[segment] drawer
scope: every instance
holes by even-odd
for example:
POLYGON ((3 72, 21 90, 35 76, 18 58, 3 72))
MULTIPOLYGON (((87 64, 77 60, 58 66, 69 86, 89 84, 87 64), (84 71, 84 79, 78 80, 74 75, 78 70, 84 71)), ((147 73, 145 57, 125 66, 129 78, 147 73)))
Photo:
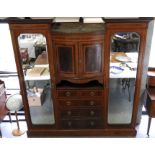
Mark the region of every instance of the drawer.
POLYGON ((91 106, 89 107, 101 106, 103 101, 104 100, 92 100, 94 99, 90 100, 84 100, 86 99, 82 100, 60 100, 58 101, 60 105, 60 106, 67 107, 79 107, 84 106, 86 107, 91 106))
POLYGON ((78 91, 70 90, 58 90, 57 92, 57 96, 60 97, 67 97, 65 98, 69 97, 67 98, 79 96, 78 91))
POLYGON ((57 97, 63 97, 67 98, 74 97, 101 97, 103 93, 103 91, 101 90, 83 90, 79 89, 77 90, 57 90, 57 97))
POLYGON ((101 90, 89 90, 85 91, 80 91, 80 96, 89 97, 97 97, 102 96, 103 91, 101 90))
POLYGON ((65 118, 78 117, 102 117, 102 112, 103 110, 101 106, 100 108, 96 108, 82 109, 68 109, 70 108, 61 110, 61 113, 60 111, 61 118, 65 118))
POLYGON ((88 128, 86 129, 93 128, 102 128, 103 126, 103 120, 101 119, 91 119, 87 120, 61 120, 61 128, 74 129, 84 129, 88 128))

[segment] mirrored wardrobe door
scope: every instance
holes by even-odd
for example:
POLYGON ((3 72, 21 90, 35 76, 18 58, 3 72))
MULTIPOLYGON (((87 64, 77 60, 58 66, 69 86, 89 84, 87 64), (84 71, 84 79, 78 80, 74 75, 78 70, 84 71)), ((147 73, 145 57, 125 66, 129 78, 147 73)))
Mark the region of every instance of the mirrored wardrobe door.
POLYGON ((18 42, 20 54, 20 62, 22 66, 23 71, 26 90, 27 97, 30 113, 31 120, 32 124, 38 124, 36 125, 47 124, 54 124, 55 122, 54 117, 53 106, 53 102, 51 96, 51 79, 49 71, 48 53, 46 37, 43 35, 39 33, 23 33, 18 36, 18 42))
POLYGON ((140 38, 139 34, 135 32, 119 32, 112 35, 111 40, 111 46, 109 68, 109 94, 108 115, 108 124, 130 124, 131 122, 132 114, 134 99, 135 86, 137 70, 137 65, 139 52, 140 38))

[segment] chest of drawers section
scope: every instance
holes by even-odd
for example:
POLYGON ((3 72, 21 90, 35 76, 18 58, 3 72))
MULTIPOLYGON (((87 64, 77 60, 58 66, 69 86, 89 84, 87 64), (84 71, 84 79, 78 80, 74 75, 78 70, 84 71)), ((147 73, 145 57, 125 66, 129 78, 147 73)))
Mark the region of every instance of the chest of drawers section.
POLYGON ((103 102, 103 90, 99 90, 95 89, 89 90, 78 89, 74 90, 64 89, 58 89, 57 92, 57 101, 59 108, 59 127, 63 129, 81 129, 98 128, 102 128, 103 126, 103 107, 104 109, 103 102))

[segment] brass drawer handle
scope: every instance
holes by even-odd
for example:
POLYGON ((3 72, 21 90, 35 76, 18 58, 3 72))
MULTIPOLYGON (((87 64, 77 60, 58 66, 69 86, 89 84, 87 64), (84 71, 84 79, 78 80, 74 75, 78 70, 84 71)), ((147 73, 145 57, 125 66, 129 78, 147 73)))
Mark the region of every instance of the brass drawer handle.
POLYGON ((95 92, 90 92, 90 95, 93 96, 95 95, 95 92))
POLYGON ((67 97, 71 96, 71 92, 67 92, 66 91, 65 96, 69 96, 67 97))
POLYGON ((94 120, 93 122, 92 120, 90 123, 91 126, 94 126, 95 124, 94 120))
POLYGON ((92 115, 93 117, 95 113, 92 109, 90 112, 91 117, 92 115))
POLYGON ((71 111, 67 111, 67 115, 71 116, 70 115, 73 113, 71 111))
POLYGON ((79 61, 80 65, 82 62, 82 60, 80 58, 79 61))
POLYGON ((66 103, 67 106, 70 106, 71 104, 70 100, 69 102, 68 100, 66 103))
POLYGON ((71 127, 72 126, 72 122, 70 121, 68 121, 68 126, 71 127))
POLYGON ((93 106, 95 102, 94 101, 90 101, 90 105, 93 106))

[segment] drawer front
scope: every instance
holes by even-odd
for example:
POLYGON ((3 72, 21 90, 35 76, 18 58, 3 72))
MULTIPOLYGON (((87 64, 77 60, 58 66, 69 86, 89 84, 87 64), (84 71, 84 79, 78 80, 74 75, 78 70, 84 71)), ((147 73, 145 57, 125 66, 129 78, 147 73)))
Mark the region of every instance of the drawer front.
POLYGON ((80 117, 101 117, 102 115, 102 110, 103 112, 102 107, 100 108, 96 108, 82 109, 68 109, 64 110, 66 109, 61 110, 61 115, 60 113, 61 117, 61 118, 65 118, 80 117))
POLYGON ((101 97, 103 93, 103 91, 101 90, 57 90, 57 97, 63 97, 67 98, 74 97, 101 97))
POLYGON ((97 97, 102 96, 102 90, 91 90, 87 91, 81 91, 80 94, 81 96, 88 97, 97 97))
POLYGON ((97 120, 93 119, 88 119, 90 120, 62 120, 61 123, 61 128, 72 129, 83 129, 88 128, 86 129, 93 128, 102 128, 103 126, 103 121, 100 119, 95 119, 97 120))
POLYGON ((85 106, 87 107, 91 106, 89 107, 101 106, 103 101, 104 100, 95 100, 91 99, 93 100, 60 100, 58 101, 60 106, 63 107, 76 107, 85 106))
POLYGON ((58 90, 57 93, 57 97, 67 97, 65 98, 69 97, 67 98, 79 96, 78 93, 78 91, 68 90, 58 90))

